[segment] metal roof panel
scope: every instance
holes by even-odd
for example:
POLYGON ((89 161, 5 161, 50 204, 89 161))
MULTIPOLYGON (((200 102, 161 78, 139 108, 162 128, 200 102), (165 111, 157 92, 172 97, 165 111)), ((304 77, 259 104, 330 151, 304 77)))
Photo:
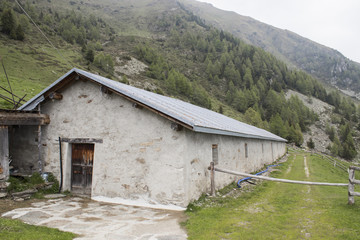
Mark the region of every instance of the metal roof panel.
POLYGON ((49 89, 74 71, 80 75, 82 75, 130 98, 171 117, 192 127, 195 132, 199 132, 232 136, 239 137, 244 137, 258 139, 262 139, 285 142, 286 140, 265 130, 249 125, 226 116, 218 113, 189 103, 181 100, 161 95, 111 80, 104 77, 74 68, 43 91, 21 107, 19 109, 26 109, 26 106, 32 106, 31 102, 36 100, 40 96, 49 89))

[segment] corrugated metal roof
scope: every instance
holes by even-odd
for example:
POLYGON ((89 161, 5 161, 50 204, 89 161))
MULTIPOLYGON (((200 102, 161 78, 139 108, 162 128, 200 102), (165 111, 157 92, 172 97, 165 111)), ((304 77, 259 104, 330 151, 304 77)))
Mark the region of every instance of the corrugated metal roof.
POLYGON ((19 108, 19 110, 33 110, 35 103, 42 102, 42 95, 73 72, 91 79, 96 82, 139 102, 161 113, 165 114, 178 121, 192 127, 193 131, 207 133, 233 136, 249 138, 273 140, 286 142, 286 140, 265 130, 246 124, 218 113, 174 98, 164 96, 108 79, 104 77, 81 70, 74 68, 56 81, 36 96, 19 108))

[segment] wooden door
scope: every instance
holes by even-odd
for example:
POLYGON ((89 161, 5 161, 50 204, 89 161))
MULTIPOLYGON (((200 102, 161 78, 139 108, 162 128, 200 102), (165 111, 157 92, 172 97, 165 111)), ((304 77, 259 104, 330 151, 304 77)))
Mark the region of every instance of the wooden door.
POLYGON ((92 176, 93 167, 94 153, 94 144, 72 144, 72 176, 71 187, 72 191, 76 193, 89 195, 91 194, 92 176))

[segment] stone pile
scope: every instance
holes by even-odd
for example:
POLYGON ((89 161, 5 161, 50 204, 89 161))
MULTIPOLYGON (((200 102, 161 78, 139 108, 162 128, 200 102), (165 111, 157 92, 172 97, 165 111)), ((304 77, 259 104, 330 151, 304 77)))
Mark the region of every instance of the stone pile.
POLYGON ((7 197, 8 193, 7 195, 7 188, 10 184, 11 183, 4 181, 6 180, 0 180, 0 199, 3 198, 7 197))

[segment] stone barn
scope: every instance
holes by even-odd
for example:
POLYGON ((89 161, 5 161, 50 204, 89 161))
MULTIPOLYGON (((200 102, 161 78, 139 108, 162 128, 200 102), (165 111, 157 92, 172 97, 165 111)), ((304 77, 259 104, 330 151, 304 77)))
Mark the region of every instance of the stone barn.
MULTIPOLYGON (((52 172, 62 183, 62 189, 89 195, 94 199, 109 200, 130 200, 135 203, 145 201, 152 204, 186 207, 190 201, 197 199, 202 193, 210 191, 210 180, 208 168, 212 160, 221 168, 247 172, 253 172, 274 161, 286 153, 286 140, 264 130, 243 123, 207 109, 202 108, 180 100, 160 95, 124 84, 74 68, 18 109, 24 111, 37 111, 50 117, 50 123, 43 126, 20 126, 9 132, 11 163, 21 171, 35 171, 52 172)), ((234 181, 236 177, 216 172, 216 188, 221 188, 234 181)))

